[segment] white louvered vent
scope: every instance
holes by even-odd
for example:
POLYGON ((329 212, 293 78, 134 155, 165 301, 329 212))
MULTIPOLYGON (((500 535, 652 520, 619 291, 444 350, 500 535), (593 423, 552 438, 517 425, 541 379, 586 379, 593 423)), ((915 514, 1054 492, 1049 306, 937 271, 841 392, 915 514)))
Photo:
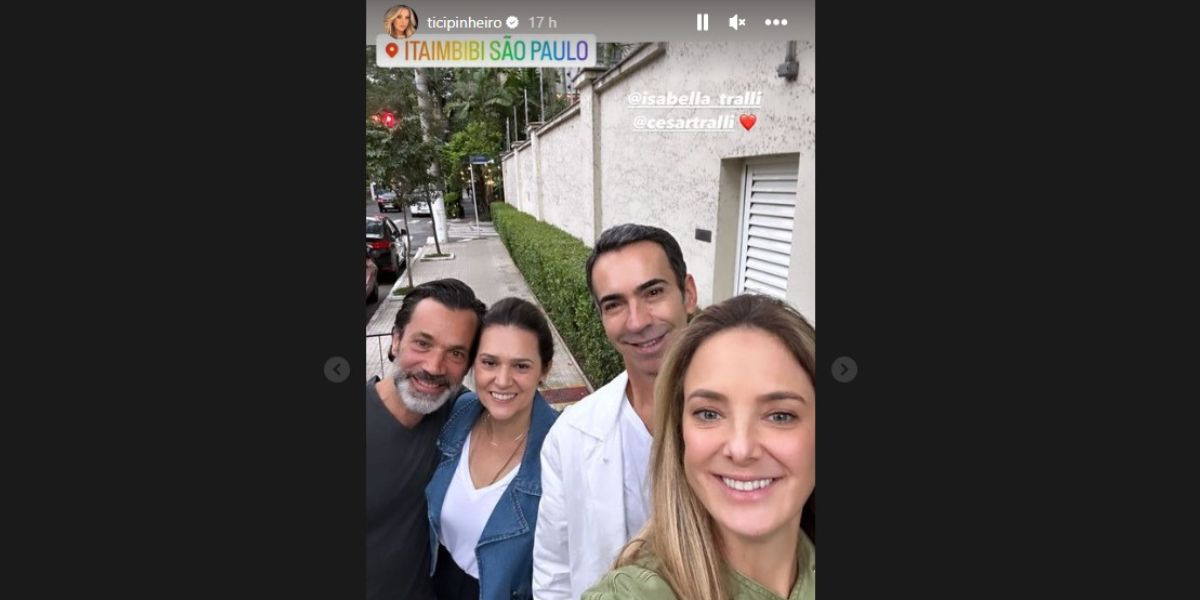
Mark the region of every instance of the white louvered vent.
POLYGON ((792 241, 798 172, 797 163, 747 164, 744 185, 743 209, 741 225, 737 292, 759 292, 786 300, 792 241))

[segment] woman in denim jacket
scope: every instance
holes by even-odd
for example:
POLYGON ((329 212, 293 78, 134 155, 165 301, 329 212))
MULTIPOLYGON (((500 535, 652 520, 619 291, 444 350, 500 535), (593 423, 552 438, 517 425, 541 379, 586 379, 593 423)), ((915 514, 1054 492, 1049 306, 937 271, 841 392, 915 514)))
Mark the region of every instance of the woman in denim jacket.
POLYGON ((536 390, 549 372, 553 353, 553 340, 546 319, 535 305, 518 298, 507 298, 496 303, 484 316, 474 373, 477 392, 459 398, 438 439, 441 460, 427 488, 431 561, 435 592, 440 600, 464 598, 491 600, 532 597, 532 554, 541 488, 540 450, 545 436, 558 415, 536 390))

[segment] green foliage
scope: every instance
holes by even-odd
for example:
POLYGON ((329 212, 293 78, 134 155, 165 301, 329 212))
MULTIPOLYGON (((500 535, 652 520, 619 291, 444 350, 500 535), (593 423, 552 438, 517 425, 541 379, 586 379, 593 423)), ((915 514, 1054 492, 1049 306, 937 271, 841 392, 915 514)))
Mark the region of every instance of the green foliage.
POLYGON ((585 263, 590 251, 582 242, 554 226, 540 222, 504 203, 492 203, 491 208, 495 227, 518 268, 559 332, 592 385, 598 388, 624 370, 623 361, 608 341, 586 283, 585 263))
POLYGON ((441 141, 434 136, 427 140, 422 133, 417 93, 412 70, 381 68, 375 65, 374 46, 366 46, 366 91, 367 99, 365 121, 366 188, 372 182, 384 183, 403 197, 439 187, 441 183, 429 175, 429 166, 440 157, 441 141), (391 111, 398 119, 392 130, 370 118, 384 110, 391 111))
POLYGON ((443 196, 447 214, 447 218, 454 219, 462 218, 463 214, 463 208, 460 199, 459 193, 455 192, 448 192, 443 196))
MULTIPOLYGON (((497 128, 494 123, 473 122, 451 136, 450 140, 444 145, 441 152, 442 170, 448 181, 447 189, 459 190, 469 188, 471 179, 466 172, 466 162, 471 155, 485 155, 491 157, 497 157, 502 150, 503 138, 503 131, 497 128)), ((482 175, 480 168, 475 166, 476 185, 481 185, 482 175)))
POLYGON ((367 45, 365 63, 366 73, 366 99, 365 114, 369 116, 385 109, 398 113, 410 113, 416 110, 416 90, 411 71, 407 69, 384 68, 377 65, 375 59, 375 45, 367 45))
POLYGON ((421 134, 419 120, 415 114, 398 115, 398 122, 392 130, 366 119, 366 174, 368 181, 385 182, 404 197, 436 183, 428 172, 428 166, 437 158, 437 140, 424 141, 421 134))
MULTIPOLYGON (((463 160, 472 153, 496 157, 503 149, 508 126, 514 138, 523 136, 526 118, 525 98, 529 100, 528 117, 536 121, 543 112, 537 105, 544 96, 547 106, 544 115, 549 118, 569 104, 559 89, 562 75, 559 69, 544 69, 540 81, 537 69, 430 68, 422 70, 428 90, 429 109, 425 117, 430 129, 429 142, 436 148, 432 158, 439 160, 443 181, 425 182, 422 173, 430 167, 429 148, 417 148, 426 137, 421 134, 418 97, 413 69, 380 68, 375 62, 375 45, 365 47, 367 140, 367 181, 384 181, 406 193, 425 188, 458 191, 469 187, 470 178, 463 176, 463 160), (395 113, 400 122, 390 134, 370 121, 370 116, 386 109, 395 113)), ((483 198, 484 183, 476 167, 477 191, 483 198)), ((503 185, 498 172, 493 177, 493 187, 499 191, 503 185)))

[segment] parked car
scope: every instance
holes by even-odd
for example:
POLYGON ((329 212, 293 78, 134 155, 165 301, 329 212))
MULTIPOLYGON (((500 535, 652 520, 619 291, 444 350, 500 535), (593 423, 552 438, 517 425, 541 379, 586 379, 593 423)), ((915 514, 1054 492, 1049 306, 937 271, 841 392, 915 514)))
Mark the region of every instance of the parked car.
POLYGON ((408 242, 406 230, 398 227, 388 217, 380 215, 366 217, 366 242, 370 254, 376 265, 382 273, 386 273, 395 278, 401 274, 406 266, 407 247, 408 242))
POLYGON ((372 182, 370 186, 372 197, 377 204, 379 212, 383 213, 390 209, 394 209, 399 211, 403 208, 395 192, 384 185, 372 182))
POLYGON ((403 210, 403 208, 395 193, 391 191, 384 191, 375 197, 379 212, 383 213, 393 209, 399 212, 403 210))
POLYGON ((419 200, 410 204, 411 212, 413 215, 424 216, 430 216, 431 212, 430 203, 426 200, 419 200))
POLYGON ((365 260, 366 268, 366 302, 370 304, 378 301, 378 268, 372 256, 369 244, 366 248, 366 256, 365 260))

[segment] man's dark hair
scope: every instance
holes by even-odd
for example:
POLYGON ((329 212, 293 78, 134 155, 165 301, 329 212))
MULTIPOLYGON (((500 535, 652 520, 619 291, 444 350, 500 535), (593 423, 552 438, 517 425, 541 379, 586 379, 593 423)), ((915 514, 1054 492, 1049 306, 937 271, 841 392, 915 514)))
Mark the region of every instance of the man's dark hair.
POLYGON ((483 319, 481 331, 491 326, 512 326, 533 333, 537 339, 539 356, 543 368, 551 362, 554 352, 552 333, 545 317, 539 308, 529 301, 516 297, 509 297, 496 302, 488 311, 483 319))
MULTIPOLYGON (((473 364, 480 339, 482 321, 486 311, 486 305, 477 299, 472 289, 460 280, 449 278, 428 282, 418 285, 404 297, 401 307, 397 313, 393 332, 399 332, 401 337, 418 303, 427 298, 431 298, 450 310, 471 310, 477 315, 477 325, 469 352, 468 365, 473 364)), ((389 361, 395 361, 394 354, 389 350, 389 361)))
POLYGON ((658 244, 662 248, 675 275, 677 284, 682 294, 685 292, 684 285, 687 270, 680 246, 673 236, 665 230, 651 226, 635 224, 622 224, 605 230, 596 242, 592 252, 586 261, 587 284, 594 300, 598 300, 593 284, 593 268, 599 256, 637 242, 650 241, 658 244))

